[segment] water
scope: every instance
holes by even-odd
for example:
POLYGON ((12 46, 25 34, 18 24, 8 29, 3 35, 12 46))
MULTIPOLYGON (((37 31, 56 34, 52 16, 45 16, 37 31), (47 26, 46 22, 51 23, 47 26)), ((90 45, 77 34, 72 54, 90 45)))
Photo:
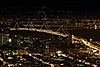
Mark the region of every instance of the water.
POLYGON ((91 39, 94 41, 100 41, 100 36, 99 38, 100 33, 100 29, 81 29, 77 30, 68 30, 69 33, 74 35, 80 37, 87 39, 89 41, 91 39))

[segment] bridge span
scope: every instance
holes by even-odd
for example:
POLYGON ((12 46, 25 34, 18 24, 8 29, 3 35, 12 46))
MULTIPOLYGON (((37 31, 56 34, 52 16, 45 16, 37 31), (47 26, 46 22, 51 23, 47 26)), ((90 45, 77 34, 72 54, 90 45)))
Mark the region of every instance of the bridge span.
POLYGON ((52 31, 48 25, 46 24, 48 23, 43 23, 43 25, 41 25, 41 27, 39 29, 35 28, 33 24, 31 23, 30 25, 29 23, 24 26, 26 27, 20 27, 18 23, 19 22, 15 23, 14 27, 9 29, 12 31, 17 31, 15 30, 24 31, 33 31, 46 33, 54 35, 56 35, 64 37, 68 37, 69 35, 68 31, 67 33, 65 29, 63 29, 63 26, 65 25, 61 25, 59 29, 56 31, 52 31), (61 29, 63 32, 64 33, 59 32, 61 29), (47 29, 42 29, 44 27, 47 29))
POLYGON ((17 30, 23 30, 30 31, 34 31, 46 33, 56 35, 64 37, 68 37, 70 35, 68 34, 61 33, 59 32, 55 32, 51 30, 38 29, 34 28, 10 28, 11 31, 14 30, 12 31, 17 30))
POLYGON ((91 48, 98 50, 100 50, 100 47, 99 47, 92 43, 87 41, 86 39, 80 37, 80 38, 76 36, 73 35, 72 38, 72 40, 77 40, 84 44, 85 45, 91 48))
MULTIPOLYGON (((14 27, 9 29, 12 31, 17 31, 15 30, 20 31, 34 31, 42 33, 48 33, 48 34, 61 36, 66 38, 67 37, 71 35, 67 32, 67 34, 65 30, 64 32, 63 26, 62 24, 61 27, 56 31, 52 31, 46 23, 43 23, 43 25, 42 24, 40 29, 34 28, 34 26, 30 24, 27 24, 26 27, 23 28, 19 27, 18 23, 16 23, 14 27), (61 29, 63 30, 63 33, 59 32, 60 28, 61 29), (47 29, 42 29, 43 26, 47 29), (17 28, 16 29, 16 27, 17 27, 17 28), (28 27, 30 28, 27 28, 28 27)), ((100 50, 100 48, 96 46, 90 42, 89 42, 85 39, 80 37, 80 38, 76 36, 72 36, 72 42, 73 40, 74 39, 79 41, 85 45, 90 47, 91 48, 98 50, 100 50)))

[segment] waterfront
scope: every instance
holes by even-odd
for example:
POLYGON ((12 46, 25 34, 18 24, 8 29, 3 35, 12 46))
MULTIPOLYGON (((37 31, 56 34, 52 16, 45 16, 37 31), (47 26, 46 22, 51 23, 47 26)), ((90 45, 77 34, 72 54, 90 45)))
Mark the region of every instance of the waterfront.
POLYGON ((69 11, 51 10, 45 10, 48 8, 44 7, 43 9, 43 7, 39 10, 33 10, 31 13, 30 10, 29 10, 23 13, 18 10, 18 14, 16 16, 16 10, 15 8, 15 13, 11 13, 11 15, 9 15, 10 10, 6 11, 5 9, 1 11, 0 20, 0 63, 1 67, 44 67, 99 67, 100 65, 100 41, 99 34, 100 36, 100 24, 99 22, 100 20, 98 16, 90 16, 90 14, 81 14, 80 16, 79 12, 74 13, 73 11, 69 11))
MULTIPOLYGON (((34 32, 23 31, 21 32, 15 31, 15 34, 13 30, 13 33, 4 33, 3 31, 3 36, 5 40, 4 39, 3 45, 0 46, 1 54, 0 61, 1 59, 1 65, 3 64, 4 67, 8 66, 19 67, 45 67, 51 66, 52 63, 55 66, 60 67, 64 66, 62 67, 81 67, 79 66, 83 67, 86 66, 84 67, 93 66, 91 67, 99 66, 99 58, 100 56, 98 55, 99 53, 98 51, 88 46, 87 46, 80 41, 81 42, 76 42, 72 43, 66 40, 65 39, 65 38, 53 35, 47 34, 46 33, 44 37, 44 33, 34 32), (20 34, 25 32, 27 32, 27 34, 24 34, 22 35, 20 34), (42 36, 36 36, 35 34, 41 35, 42 36), (30 34, 29 36, 26 35, 30 34), (33 35, 31 35, 32 32, 33 35), (16 60, 13 59, 17 58, 16 59, 16 60), (8 41, 7 39, 8 37, 8 41), (31 61, 30 59, 31 57, 31 61)), ((87 38, 88 39, 87 35, 92 35, 91 37, 95 35, 99 34, 99 30, 93 30, 87 29, 89 30, 83 29, 79 30, 73 30, 67 31, 71 34, 76 34, 75 36, 87 38), (84 33, 88 31, 90 33, 84 33), (94 33, 96 32, 97 34, 94 33), (80 34, 81 33, 83 34, 80 34)), ((95 41, 94 38, 93 40, 95 41)))
POLYGON ((88 40, 89 41, 91 39, 93 39, 93 41, 100 41, 100 36, 99 38, 100 33, 100 29, 78 29, 76 30, 69 30, 67 31, 71 34, 73 34, 79 37, 82 37, 88 40))

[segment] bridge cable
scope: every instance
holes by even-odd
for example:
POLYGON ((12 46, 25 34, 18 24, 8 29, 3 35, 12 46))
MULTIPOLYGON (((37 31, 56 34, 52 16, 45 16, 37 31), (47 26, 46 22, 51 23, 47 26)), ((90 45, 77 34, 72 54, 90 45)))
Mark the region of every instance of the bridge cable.
POLYGON ((29 23, 29 25, 31 29, 35 27, 34 26, 32 23, 33 23, 32 21, 30 25, 29 23))
POLYGON ((25 27, 26 29, 29 25, 30 27, 29 23, 30 22, 28 22, 25 27))
POLYGON ((64 34, 66 34, 66 33, 63 27, 64 27, 64 26, 61 28, 64 34))
POLYGON ((49 30, 46 24, 46 22, 44 25, 47 31, 48 30, 49 30))
POLYGON ((46 25, 49 31, 52 32, 52 31, 48 25, 47 26, 47 22, 46 25))
POLYGON ((47 31, 48 29, 45 23, 46 22, 44 22, 40 29, 44 28, 43 27, 43 25, 46 29, 47 31))
POLYGON ((19 29, 20 27, 19 25, 18 22, 16 22, 14 28, 17 26, 19 29))
POLYGON ((60 32, 61 29, 64 35, 68 34, 67 35, 69 36, 68 30, 67 32, 65 31, 66 29, 64 26, 65 25, 61 25, 57 31, 55 32, 60 32), (64 29, 65 29, 65 30, 64 30, 64 29))
POLYGON ((63 27, 65 30, 64 31, 69 35, 70 35, 68 31, 66 29, 64 25, 63 27))
POLYGON ((61 25, 56 32, 59 32, 63 25, 61 25))
POLYGON ((25 28, 27 28, 28 24, 27 25, 26 23, 25 28))
POLYGON ((43 23, 40 28, 41 30, 43 28, 44 24, 45 23, 43 23))

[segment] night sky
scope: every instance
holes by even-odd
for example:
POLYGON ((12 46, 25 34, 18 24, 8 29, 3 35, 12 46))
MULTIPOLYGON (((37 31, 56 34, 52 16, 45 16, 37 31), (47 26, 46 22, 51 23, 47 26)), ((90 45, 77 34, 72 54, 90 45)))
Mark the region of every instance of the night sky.
POLYGON ((47 6, 55 9, 66 10, 81 11, 85 12, 86 11, 93 11, 91 12, 95 11, 93 12, 99 12, 100 10, 100 3, 95 0, 94 1, 90 0, 91 1, 87 0, 23 0, 17 1, 19 0, 14 0, 10 1, 12 0, 9 0, 5 1, 1 1, 0 4, 0 9, 5 8, 5 5, 7 7, 11 6, 9 7, 14 6, 12 7, 17 6, 17 8, 20 7, 18 8, 22 7, 26 7, 31 9, 41 6, 47 6))

